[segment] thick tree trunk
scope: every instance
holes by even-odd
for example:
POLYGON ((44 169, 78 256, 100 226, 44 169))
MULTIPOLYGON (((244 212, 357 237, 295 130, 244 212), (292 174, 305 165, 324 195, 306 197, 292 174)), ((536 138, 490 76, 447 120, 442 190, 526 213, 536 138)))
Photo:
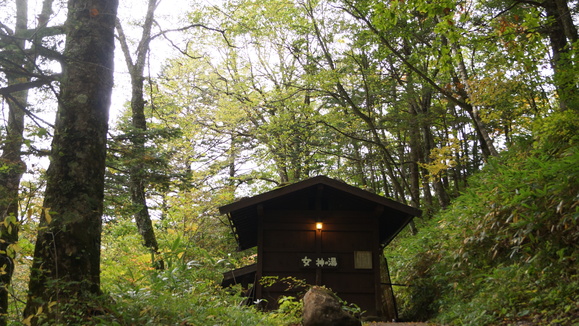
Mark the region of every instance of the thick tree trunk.
POLYGON ((66 323, 75 317, 87 316, 95 296, 100 294, 100 255, 106 146, 109 111, 113 81, 114 30, 118 0, 69 0, 66 27, 65 63, 51 153, 51 161, 47 174, 47 183, 40 225, 36 243, 30 278, 28 299, 23 316, 36 325, 41 317, 47 323, 66 323), (35 316, 42 310, 41 316, 35 316))

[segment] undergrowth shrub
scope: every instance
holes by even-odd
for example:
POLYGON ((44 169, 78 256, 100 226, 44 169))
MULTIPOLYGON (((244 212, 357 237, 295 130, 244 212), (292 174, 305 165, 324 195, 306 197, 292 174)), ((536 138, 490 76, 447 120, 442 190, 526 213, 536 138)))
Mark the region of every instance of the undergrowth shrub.
MULTIPOLYGON (((103 259, 103 288, 110 299, 106 309, 108 313, 94 317, 94 324, 101 325, 284 325, 285 321, 282 315, 261 312, 242 304, 243 300, 241 288, 222 289, 220 285, 223 271, 231 268, 226 259, 221 259, 206 250, 184 242, 177 236, 173 237, 171 242, 163 243, 164 251, 161 256, 165 264, 165 269, 159 270, 152 267, 149 252, 143 247, 135 246, 139 239, 130 235, 135 233, 116 230, 106 230, 104 243, 107 247, 103 259)), ((131 223, 124 225, 110 226, 116 228, 132 228, 131 223)))
MULTIPOLYGON (((419 236, 409 236, 396 240, 386 252, 392 270, 393 282, 406 284, 410 286, 397 288, 397 297, 403 318, 415 320, 429 319, 446 324, 465 325, 507 324, 525 320, 540 324, 570 324, 579 318, 579 245, 579 146, 569 132, 565 130, 566 140, 559 144, 546 143, 547 137, 526 148, 518 148, 495 160, 490 160, 484 170, 470 179, 467 191, 454 201, 452 206, 426 221, 417 221, 420 228, 419 236)), ((542 127, 550 128, 546 122, 542 127)))

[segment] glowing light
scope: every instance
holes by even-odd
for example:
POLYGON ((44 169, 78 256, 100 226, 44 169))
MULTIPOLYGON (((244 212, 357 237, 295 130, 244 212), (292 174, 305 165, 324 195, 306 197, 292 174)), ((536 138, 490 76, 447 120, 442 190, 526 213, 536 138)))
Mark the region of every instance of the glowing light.
POLYGON ((317 222, 316 224, 316 228, 317 230, 321 230, 323 226, 322 222, 317 222))

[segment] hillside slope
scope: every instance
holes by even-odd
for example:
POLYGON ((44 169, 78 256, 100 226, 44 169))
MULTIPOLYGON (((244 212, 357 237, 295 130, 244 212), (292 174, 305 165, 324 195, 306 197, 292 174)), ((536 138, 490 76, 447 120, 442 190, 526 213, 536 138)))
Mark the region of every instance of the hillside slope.
POLYGON ((473 325, 505 325, 521 322, 544 325, 552 324, 571 325, 579 319, 579 190, 579 148, 577 132, 577 118, 562 113, 536 125, 542 136, 520 141, 498 159, 489 162, 482 171, 469 180, 469 189, 455 200, 452 206, 429 220, 419 221, 420 233, 400 239, 385 251, 393 272, 393 282, 408 285, 397 288, 399 306, 403 318, 411 320, 427 320, 448 324, 473 325))

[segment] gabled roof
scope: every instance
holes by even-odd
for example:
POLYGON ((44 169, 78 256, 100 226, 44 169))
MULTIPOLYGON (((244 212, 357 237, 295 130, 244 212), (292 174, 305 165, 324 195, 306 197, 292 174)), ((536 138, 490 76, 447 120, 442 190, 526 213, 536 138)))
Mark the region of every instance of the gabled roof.
POLYGON ((380 233, 380 242, 385 246, 416 216, 420 216, 422 211, 373 193, 324 176, 318 176, 260 194, 249 198, 245 198, 219 208, 220 214, 227 214, 235 232, 239 246, 239 250, 244 250, 257 245, 258 214, 258 205, 264 205, 271 202, 286 199, 290 200, 297 193, 308 191, 321 185, 328 191, 333 191, 334 195, 338 193, 354 200, 374 206, 379 205, 385 208, 379 217, 380 233))

